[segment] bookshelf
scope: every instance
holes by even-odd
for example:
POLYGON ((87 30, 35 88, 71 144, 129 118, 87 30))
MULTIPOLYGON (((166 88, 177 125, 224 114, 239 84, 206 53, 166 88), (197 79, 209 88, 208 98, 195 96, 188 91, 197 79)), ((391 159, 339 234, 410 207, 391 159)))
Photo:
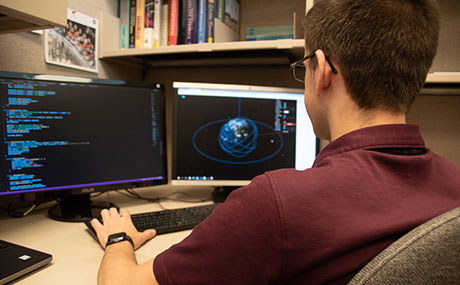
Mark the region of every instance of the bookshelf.
MULTIPOLYGON (((242 0, 240 38, 245 38, 246 27, 261 25, 282 25, 291 21, 295 28, 295 39, 291 39, 260 41, 243 41, 208 43, 182 45, 151 48, 129 49, 119 50, 119 17, 102 13, 99 14, 101 33, 99 55, 100 59, 134 63, 148 65, 154 67, 216 66, 218 65, 227 66, 287 65, 294 60, 302 57, 304 53, 304 40, 300 38, 302 33, 303 13, 308 11, 313 6, 314 0, 305 0, 305 2, 293 0, 280 1, 270 0, 242 0), (297 16, 293 15, 292 19, 288 19, 294 11, 297 16)), ((460 84, 460 72, 434 72, 428 74, 426 83, 433 84, 460 84)))
POLYGON ((38 29, 44 29, 59 26, 65 27, 67 23, 67 0, 42 0, 38 1, 22 0, 2 0, 0 3, 0 34, 14 32, 28 31, 38 29))
MULTIPOLYGON (((99 14, 101 32, 99 58, 107 60, 127 60, 131 59, 145 61, 154 66, 164 66, 166 59, 171 59, 173 54, 187 65, 205 65, 209 64, 238 65, 276 65, 287 64, 294 60, 302 57, 304 52, 304 42, 302 38, 302 32, 303 15, 313 4, 313 0, 298 1, 294 0, 278 1, 272 0, 268 1, 258 0, 241 0, 240 31, 239 38, 244 40, 246 28, 252 26, 293 24, 295 28, 295 39, 291 39, 260 41, 240 41, 193 44, 151 48, 131 49, 119 50, 119 18, 105 14, 99 14), (197 56, 201 61, 196 61, 197 56), (231 60, 239 57, 239 60, 231 60)), ((216 22, 216 32, 218 27, 216 22)))

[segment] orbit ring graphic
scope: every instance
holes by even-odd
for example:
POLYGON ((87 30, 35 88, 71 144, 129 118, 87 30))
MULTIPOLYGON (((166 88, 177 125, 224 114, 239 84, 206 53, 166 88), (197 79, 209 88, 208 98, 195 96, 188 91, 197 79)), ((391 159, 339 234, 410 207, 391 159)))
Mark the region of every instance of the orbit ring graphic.
MULTIPOLYGON (((228 160, 217 158, 207 154, 201 150, 198 146, 196 142, 196 138, 199 134, 202 131, 206 128, 213 125, 227 122, 230 120, 224 119, 220 120, 217 120, 206 124, 199 128, 194 134, 192 138, 192 142, 193 146, 200 154, 209 159, 219 162, 228 164, 239 165, 245 165, 257 163, 270 159, 277 155, 280 152, 284 145, 284 141, 280 133, 276 132, 276 134, 280 140, 280 145, 278 149, 274 152, 268 156, 258 159, 247 161, 236 161, 228 160)), ((274 128, 269 125, 259 121, 252 121, 257 124, 266 127, 274 132, 275 132, 274 128)))

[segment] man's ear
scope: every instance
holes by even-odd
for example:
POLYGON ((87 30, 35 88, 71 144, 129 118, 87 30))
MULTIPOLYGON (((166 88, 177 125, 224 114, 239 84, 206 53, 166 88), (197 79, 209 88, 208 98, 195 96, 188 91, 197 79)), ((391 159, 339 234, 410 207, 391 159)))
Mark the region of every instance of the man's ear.
POLYGON ((323 51, 319 49, 315 51, 315 55, 318 63, 316 72, 315 76, 316 82, 316 88, 319 93, 324 93, 325 90, 330 86, 332 78, 333 73, 326 59, 326 57, 323 51))

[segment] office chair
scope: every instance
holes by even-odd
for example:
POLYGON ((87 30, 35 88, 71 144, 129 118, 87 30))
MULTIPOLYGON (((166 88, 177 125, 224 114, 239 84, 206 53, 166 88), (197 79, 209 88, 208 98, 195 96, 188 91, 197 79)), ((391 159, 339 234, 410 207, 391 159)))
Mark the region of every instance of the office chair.
POLYGON ((360 270, 348 284, 350 285, 365 284, 460 284, 460 206, 448 212, 434 218, 417 227, 396 241, 380 253, 360 270))

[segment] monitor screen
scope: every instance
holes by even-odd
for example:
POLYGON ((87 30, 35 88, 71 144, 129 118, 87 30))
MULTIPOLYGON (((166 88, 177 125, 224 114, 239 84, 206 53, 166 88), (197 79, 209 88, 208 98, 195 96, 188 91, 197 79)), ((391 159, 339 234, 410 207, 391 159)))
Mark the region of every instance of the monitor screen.
POLYGON ((148 87, 130 86, 123 81, 1 72, 0 77, 0 97, 2 109, 0 130, 2 135, 0 147, 2 158, 0 165, 1 175, 1 184, 0 195, 51 190, 79 189, 91 192, 167 183, 165 153, 163 88, 159 83, 148 87))
POLYGON ((253 86, 175 82, 174 81, 173 130, 173 146, 172 185, 240 186, 248 184, 254 177, 267 171, 284 168, 294 168, 298 170, 304 170, 312 166, 317 153, 317 140, 304 105, 304 90, 299 89, 253 86))

